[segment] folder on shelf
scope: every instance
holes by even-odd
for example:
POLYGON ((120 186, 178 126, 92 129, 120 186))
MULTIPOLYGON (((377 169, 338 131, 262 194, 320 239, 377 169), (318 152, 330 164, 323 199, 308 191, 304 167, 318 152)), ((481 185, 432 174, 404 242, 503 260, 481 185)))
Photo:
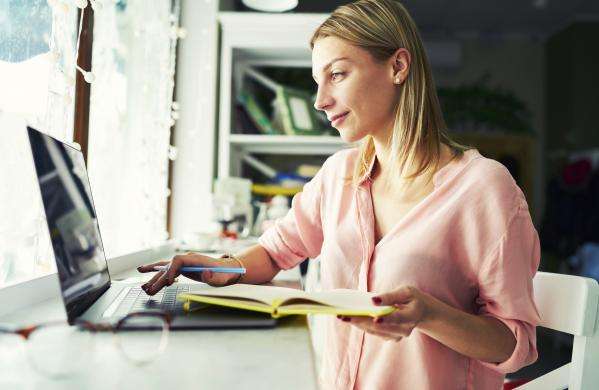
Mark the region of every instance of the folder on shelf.
POLYGON ((241 106, 245 109, 246 113, 251 120, 258 131, 263 134, 281 134, 283 133, 273 126, 268 116, 260 106, 252 94, 248 91, 242 90, 238 96, 238 100, 241 106))
MULTIPOLYGON (((204 287, 193 292, 178 294, 177 299, 184 302, 184 310, 193 310, 192 302, 240 309, 268 313, 274 318, 290 315, 324 314, 333 315, 362 316, 378 317, 386 315, 396 310, 391 306, 377 306, 373 304, 371 298, 375 293, 346 289, 338 289, 326 291, 308 292, 291 288, 242 284, 237 284, 224 287, 204 287)), ((206 307, 203 304, 200 308, 206 307)))
POLYGON ((311 97, 309 93, 288 87, 280 86, 277 89, 276 106, 281 116, 283 128, 284 132, 289 135, 322 135, 324 130, 319 127, 319 123, 315 115, 314 110, 311 106, 311 97))
POLYGON ((268 89, 274 94, 274 98, 272 102, 272 115, 270 119, 265 111, 260 107, 249 86, 245 85, 242 87, 239 99, 244 105, 249 114, 258 121, 261 126, 265 127, 260 130, 265 134, 270 134, 283 133, 289 135, 322 135, 324 132, 319 122, 311 102, 311 96, 309 92, 283 85, 276 82, 262 73, 248 66, 244 73, 260 85, 268 89), (265 125, 267 122, 269 126, 265 125))

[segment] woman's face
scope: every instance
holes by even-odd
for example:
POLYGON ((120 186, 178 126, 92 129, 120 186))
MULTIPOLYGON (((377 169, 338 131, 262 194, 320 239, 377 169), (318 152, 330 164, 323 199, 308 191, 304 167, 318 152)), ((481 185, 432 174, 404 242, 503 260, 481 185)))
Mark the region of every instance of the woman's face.
POLYGON ((394 117, 394 110, 400 87, 394 83, 398 76, 394 67, 395 57, 383 63, 377 63, 367 51, 336 37, 327 37, 316 40, 312 52, 312 66, 313 76, 319 88, 314 108, 325 112, 333 127, 337 129, 344 140, 348 142, 358 141, 367 135, 383 138, 387 136, 392 128, 394 117))

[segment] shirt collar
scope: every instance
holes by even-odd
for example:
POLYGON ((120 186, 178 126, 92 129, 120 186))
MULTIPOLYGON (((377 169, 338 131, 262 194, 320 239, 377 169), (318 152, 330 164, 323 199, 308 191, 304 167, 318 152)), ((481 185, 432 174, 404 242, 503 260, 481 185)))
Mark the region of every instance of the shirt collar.
MULTIPOLYGON (((477 149, 470 149, 466 151, 462 157, 451 161, 434 174, 433 178, 433 182, 435 187, 448 178, 454 170, 451 168, 455 165, 465 165, 471 160, 477 157, 481 157, 477 149)), ((365 183, 370 181, 372 177, 372 172, 377 158, 375 154, 369 164, 368 168, 358 180, 358 186, 363 186, 365 183)))

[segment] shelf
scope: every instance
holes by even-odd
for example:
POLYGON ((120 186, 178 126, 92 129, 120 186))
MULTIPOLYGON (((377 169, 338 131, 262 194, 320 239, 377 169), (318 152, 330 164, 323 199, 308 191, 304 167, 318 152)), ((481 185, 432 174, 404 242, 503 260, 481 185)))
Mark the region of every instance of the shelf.
POLYGON ((305 68, 308 78, 310 74, 311 62, 310 38, 319 25, 330 15, 326 14, 300 14, 296 13, 278 14, 243 12, 220 12, 218 17, 221 30, 220 55, 219 145, 218 158, 218 177, 238 176, 242 174, 242 156, 247 153, 287 156, 298 161, 305 160, 304 156, 328 156, 349 145, 336 136, 311 136, 253 135, 243 134, 235 128, 234 115, 235 97, 242 82, 243 69, 247 66, 285 68, 305 68))
POLYGON ((336 136, 298 136, 276 135, 260 135, 230 134, 229 141, 232 147, 251 153, 276 154, 310 155, 328 155, 345 148, 352 146, 336 136))

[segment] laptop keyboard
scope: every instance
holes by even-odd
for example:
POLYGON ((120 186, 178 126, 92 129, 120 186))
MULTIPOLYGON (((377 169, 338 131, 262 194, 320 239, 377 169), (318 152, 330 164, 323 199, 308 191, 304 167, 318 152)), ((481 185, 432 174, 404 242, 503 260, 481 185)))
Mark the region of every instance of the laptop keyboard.
POLYGON ((119 305, 114 314, 116 317, 121 317, 131 312, 152 309, 162 310, 173 313, 182 311, 183 302, 175 300, 178 293, 189 292, 189 286, 175 284, 162 289, 162 290, 152 296, 148 295, 139 286, 131 287, 126 296, 119 305))

